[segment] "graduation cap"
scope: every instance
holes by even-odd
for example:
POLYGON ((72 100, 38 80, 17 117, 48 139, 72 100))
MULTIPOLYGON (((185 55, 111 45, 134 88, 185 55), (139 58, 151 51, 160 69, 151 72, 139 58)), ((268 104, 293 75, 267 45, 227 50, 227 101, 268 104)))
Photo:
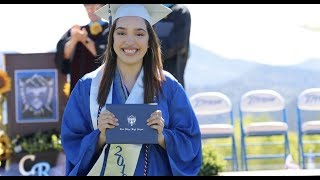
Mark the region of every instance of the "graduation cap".
POLYGON ((106 5, 102 7, 95 12, 95 14, 102 18, 106 20, 109 19, 109 23, 112 24, 113 21, 121 17, 131 16, 135 16, 140 17, 148 21, 151 25, 152 26, 153 25, 165 17, 173 11, 169 8, 161 4, 106 4, 106 5))

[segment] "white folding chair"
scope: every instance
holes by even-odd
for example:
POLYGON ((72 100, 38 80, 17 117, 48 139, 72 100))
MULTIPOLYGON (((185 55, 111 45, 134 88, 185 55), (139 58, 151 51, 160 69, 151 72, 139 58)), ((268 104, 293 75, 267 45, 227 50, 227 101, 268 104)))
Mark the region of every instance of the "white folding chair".
POLYGON ((284 98, 280 94, 273 90, 265 89, 255 90, 249 91, 242 96, 240 102, 240 112, 241 142, 241 148, 242 166, 244 170, 248 170, 248 160, 255 159, 284 158, 284 162, 286 157, 290 152, 288 136, 288 128, 286 116, 285 103, 284 98), (268 146, 271 148, 275 145, 283 145, 283 153, 279 154, 261 154, 257 153, 253 155, 254 154, 247 154, 247 148, 250 146, 268 146), (264 121, 253 118, 252 122, 244 123, 244 117, 249 114, 263 113, 267 113, 278 112, 282 112, 281 115, 280 121, 273 118, 264 121), (280 143, 278 142, 257 142, 249 144, 246 141, 248 137, 257 136, 263 137, 264 136, 273 136, 275 135, 280 135, 284 136, 284 141, 280 143))
POLYGON ((199 123, 202 136, 203 139, 216 138, 231 138, 231 143, 227 144, 219 144, 225 146, 230 146, 231 150, 231 155, 224 158, 232 161, 232 170, 237 171, 238 169, 238 164, 235 139, 234 132, 234 123, 232 109, 232 104, 230 100, 227 96, 222 93, 218 92, 201 92, 203 93, 198 93, 190 97, 190 101, 193 108, 198 118, 203 117, 207 117, 208 121, 205 123, 199 123), (222 118, 218 115, 226 115, 226 118, 222 118), (219 119, 216 121, 214 120, 219 119))
POLYGON ((311 158, 311 157, 308 156, 313 156, 312 159, 313 158, 320 157, 320 153, 318 152, 314 152, 311 154, 306 150, 306 146, 320 144, 320 140, 311 140, 313 139, 308 140, 303 137, 310 137, 316 135, 320 135, 320 118, 316 118, 310 114, 309 118, 307 118, 308 116, 307 112, 313 112, 315 113, 320 112, 320 88, 309 88, 300 93, 297 100, 297 115, 298 119, 297 123, 298 131, 299 157, 299 161, 300 167, 301 165, 304 170, 306 167, 305 158, 311 158))

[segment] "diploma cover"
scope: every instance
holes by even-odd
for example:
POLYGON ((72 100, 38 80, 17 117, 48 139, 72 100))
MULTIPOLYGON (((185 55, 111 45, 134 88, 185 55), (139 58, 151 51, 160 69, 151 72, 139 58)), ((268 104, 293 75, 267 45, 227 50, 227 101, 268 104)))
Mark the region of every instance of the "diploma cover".
POLYGON ((109 144, 158 144, 158 137, 157 130, 152 128, 147 125, 147 119, 149 119, 152 113, 157 110, 157 104, 107 104, 106 109, 113 113, 118 120, 119 125, 114 128, 106 130, 106 143, 109 144))

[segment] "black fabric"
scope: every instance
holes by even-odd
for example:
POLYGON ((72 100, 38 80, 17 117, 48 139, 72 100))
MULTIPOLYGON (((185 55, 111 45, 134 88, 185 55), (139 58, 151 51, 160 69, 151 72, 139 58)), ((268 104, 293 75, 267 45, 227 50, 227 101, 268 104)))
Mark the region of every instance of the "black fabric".
POLYGON ((185 5, 180 4, 176 4, 171 7, 172 11, 168 16, 160 21, 154 25, 155 30, 157 33, 161 43, 161 48, 163 56, 164 64, 164 69, 174 75, 180 83, 184 86, 184 72, 189 55, 189 43, 191 24, 191 16, 189 11, 185 5))

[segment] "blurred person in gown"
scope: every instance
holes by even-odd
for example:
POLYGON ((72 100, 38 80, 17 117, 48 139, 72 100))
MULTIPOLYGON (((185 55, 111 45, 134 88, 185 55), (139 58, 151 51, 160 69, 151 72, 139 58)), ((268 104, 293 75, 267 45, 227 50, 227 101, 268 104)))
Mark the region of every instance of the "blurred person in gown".
POLYGON ((154 27, 156 31, 161 43, 161 47, 163 55, 163 69, 173 74, 182 85, 185 88, 185 83, 184 76, 185 70, 189 56, 189 42, 191 26, 191 16, 190 12, 186 6, 182 4, 163 4, 172 10, 172 13, 155 24, 154 27))
POLYGON ((151 26, 172 11, 161 4, 113 4, 102 7, 95 13, 106 19, 111 9, 112 21, 106 54, 103 64, 96 70, 87 74, 78 81, 69 98, 63 116, 61 130, 62 145, 66 156, 66 175, 80 176, 84 175, 121 176, 196 176, 200 171, 202 160, 201 135, 197 119, 184 89, 173 76, 162 68, 161 50, 158 37, 151 26), (145 123, 157 132, 158 144, 107 144, 106 131, 118 126, 118 120, 113 113, 106 109, 106 104, 147 104, 150 103, 157 103, 157 110, 152 113, 145 123))
POLYGON ((103 6, 105 4, 84 4, 84 7, 90 20, 89 24, 82 26, 76 24, 63 35, 57 44, 55 61, 58 69, 60 69, 62 73, 66 74, 70 74, 70 93, 78 80, 84 75, 94 70, 100 66, 102 61, 100 57, 102 56, 106 48, 109 28, 109 23, 103 20, 98 16, 94 14, 95 11, 103 6))

